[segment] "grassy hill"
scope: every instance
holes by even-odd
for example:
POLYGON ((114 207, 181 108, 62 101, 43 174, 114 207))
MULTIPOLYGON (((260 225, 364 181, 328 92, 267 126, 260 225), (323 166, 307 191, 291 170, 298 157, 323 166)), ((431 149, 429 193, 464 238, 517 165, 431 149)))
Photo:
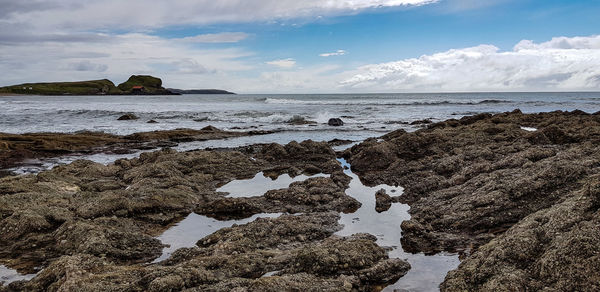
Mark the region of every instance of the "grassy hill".
POLYGON ((72 82, 28 83, 4 87, 0 87, 0 93, 13 94, 38 95, 129 95, 133 94, 164 95, 169 95, 176 94, 169 91, 162 87, 162 79, 144 75, 132 75, 126 82, 122 83, 117 86, 111 81, 106 79, 99 80, 72 82), (143 89, 134 90, 134 86, 142 86, 143 89))
POLYGON ((122 91, 117 88, 111 80, 103 79, 102 80, 98 80, 74 82, 63 82, 41 83, 28 83, 4 87, 0 87, 0 92, 5 93, 36 95, 63 95, 67 94, 76 95, 116 94, 120 94, 122 91))

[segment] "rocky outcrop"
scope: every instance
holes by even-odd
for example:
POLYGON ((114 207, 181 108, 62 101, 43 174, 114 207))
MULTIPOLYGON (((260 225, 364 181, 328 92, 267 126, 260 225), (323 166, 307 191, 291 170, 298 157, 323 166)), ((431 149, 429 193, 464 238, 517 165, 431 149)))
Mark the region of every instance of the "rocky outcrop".
POLYGON ((132 75, 127 81, 122 83, 117 86, 120 91, 124 94, 154 95, 168 95, 179 94, 170 91, 162 87, 162 80, 159 78, 147 75, 132 75))
POLYGON ((380 213, 388 210, 391 206, 393 201, 391 197, 388 195, 384 189, 381 189, 375 193, 376 200, 376 204, 375 208, 376 212, 380 213))
POLYGON ((38 95, 130 95, 134 94, 153 95, 170 95, 179 94, 168 90, 162 87, 162 82, 160 78, 144 75, 132 75, 127 81, 116 86, 114 83, 107 79, 86 81, 68 82, 29 83, 3 87, 0 87, 0 94, 38 95))
POLYGON ((332 118, 328 120, 328 125, 331 126, 343 126, 344 124, 344 122, 339 118, 332 118))
POLYGON ((193 151, 181 153, 171 150, 143 153, 139 158, 118 160, 113 164, 107 165, 81 160, 34 175, 0 178, 0 255, 0 263, 23 272, 33 272, 35 267, 45 268, 30 282, 15 282, 3 289, 8 291, 87 290, 135 290, 164 291, 187 289, 221 291, 240 289, 276 290, 285 287, 296 287, 302 290, 364 290, 396 280, 408 271, 409 266, 405 261, 388 258, 386 250, 375 243, 375 237, 363 234, 345 238, 332 235, 340 229, 338 212, 348 208, 356 208, 361 205, 343 192, 351 179, 343 173, 329 144, 307 141, 300 143, 258 145, 242 148, 237 151, 193 151), (220 230, 198 241, 197 247, 178 249, 168 261, 155 264, 147 264, 160 255, 163 245, 154 237, 173 223, 193 211, 209 215, 221 214, 225 217, 246 216, 254 212, 243 211, 305 213, 301 215, 286 215, 273 219, 259 219, 250 223, 220 230), (231 180, 249 178, 261 171, 275 176, 284 173, 329 173, 330 177, 315 178, 293 184, 289 188, 271 191, 262 197, 230 200, 215 190, 231 180), (271 276, 261 277, 272 271, 279 271, 271 276))
POLYGON ((119 117, 117 120, 135 120, 139 119, 139 117, 132 113, 127 113, 129 114, 125 114, 119 117))
POLYGON ((425 119, 421 120, 417 120, 410 123, 410 125, 421 125, 430 124, 433 122, 429 119, 425 119))
POLYGON ((317 122, 313 121, 307 120, 303 117, 302 116, 295 115, 285 123, 292 125, 306 125, 317 124, 317 122))
POLYGON ((374 236, 356 235, 347 239, 331 235, 338 227, 338 215, 334 213, 320 213, 295 216, 284 216, 273 219, 259 219, 251 223, 221 230, 199 241, 197 247, 180 249, 168 260, 159 264, 123 266, 89 254, 79 254, 64 256, 55 261, 30 282, 12 283, 7 290, 44 291, 48 289, 96 291, 103 290, 169 291, 188 289, 192 291, 222 291, 243 290, 278 291, 292 288, 304 291, 338 291, 367 290, 400 277, 411 267, 404 261, 388 259, 385 250, 375 244, 374 236), (271 276, 264 276, 274 271, 271 276))
POLYGON ((489 291, 508 290, 521 291, 525 290, 540 291, 596 291, 600 289, 600 260, 599 255, 600 239, 600 176, 596 175, 585 180, 579 189, 565 195, 564 201, 536 212, 524 218, 501 235, 482 246, 471 256, 461 264, 458 270, 449 273, 441 288, 446 291, 489 291))
POLYGON ((163 147, 172 147, 181 142, 186 142, 228 138, 241 136, 266 134, 267 132, 252 131, 248 132, 234 132, 224 131, 209 126, 199 130, 191 129, 181 129, 144 132, 123 136, 94 132, 80 132, 71 134, 57 133, 0 134, 0 169, 5 169, 17 166, 28 159, 54 157, 68 154, 81 153, 91 154, 96 153, 127 153, 137 150, 148 150, 163 147))
POLYGON ((430 253, 445 250, 462 252, 464 259, 457 271, 450 273, 441 289, 448 291, 535 290, 593 290, 598 280, 596 269, 598 262, 593 252, 600 243, 600 239, 591 228, 600 219, 594 183, 600 172, 600 116, 579 111, 526 114, 515 111, 496 115, 484 114, 432 124, 425 129, 410 133, 400 130, 383 136, 383 141, 369 140, 344 153, 363 180, 371 185, 386 184, 403 186, 405 190, 401 199, 410 205, 411 220, 401 222, 403 232, 402 245, 405 250, 430 253), (534 132, 524 131, 521 126, 536 128, 534 132))

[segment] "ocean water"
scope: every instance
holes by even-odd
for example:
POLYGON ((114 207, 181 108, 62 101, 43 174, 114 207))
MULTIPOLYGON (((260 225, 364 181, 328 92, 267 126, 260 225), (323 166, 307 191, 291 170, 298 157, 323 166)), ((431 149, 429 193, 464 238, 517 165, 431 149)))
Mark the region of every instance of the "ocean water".
MULTIPOLYGON (((524 112, 538 112, 579 109, 590 113, 600 111, 600 93, 434 93, 430 94, 349 94, 327 95, 318 94, 306 95, 193 95, 171 96, 16 96, 0 97, 0 132, 11 133, 44 132, 73 132, 87 130, 119 134, 128 134, 141 131, 164 130, 179 128, 200 128, 210 125, 227 130, 269 130, 278 132, 272 135, 258 136, 235 143, 248 144, 262 142, 273 142, 286 143, 292 140, 311 139, 315 140, 346 139, 359 141, 369 137, 379 136, 396 129, 414 130, 418 127, 405 124, 416 120, 427 119, 437 121, 485 112, 495 113, 520 109, 524 112), (291 125, 286 122, 299 117, 317 123, 310 125, 291 125), (128 121, 117 121, 118 116, 130 112, 139 116, 140 120, 128 121), (328 118, 339 117, 345 122, 344 126, 334 127, 327 125, 328 118), (147 124, 150 119, 157 120, 159 124, 147 124)), ((208 143, 209 147, 229 146, 227 142, 208 143)))

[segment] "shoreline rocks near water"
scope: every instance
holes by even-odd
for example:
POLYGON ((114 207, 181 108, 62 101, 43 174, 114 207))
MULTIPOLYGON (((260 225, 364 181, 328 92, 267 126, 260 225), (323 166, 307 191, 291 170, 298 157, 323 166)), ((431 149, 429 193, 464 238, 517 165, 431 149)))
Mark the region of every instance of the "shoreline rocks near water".
POLYGON ((119 117, 117 120, 136 120, 140 118, 134 114, 130 113, 126 114, 125 114, 119 117))
POLYGON ((600 263, 597 253, 600 248, 599 225, 600 219, 598 178, 600 174, 600 115, 579 111, 524 114, 517 110, 510 113, 477 115, 431 124, 425 129, 410 133, 400 130, 384 135, 381 140, 371 139, 349 149, 344 154, 364 182, 371 185, 384 184, 400 185, 406 188, 401 200, 410 205, 411 220, 401 222, 403 249, 413 252, 435 253, 441 251, 458 251, 463 253, 463 260, 458 269, 449 273, 441 287, 443 291, 548 290, 571 291, 592 291, 600 289, 600 263), (538 131, 526 131, 522 127, 534 128, 538 131))
POLYGON ((14 134, 0 133, 0 169, 4 170, 22 165, 27 159, 39 159, 63 156, 63 155, 80 153, 84 154, 107 153, 116 153, 121 154, 130 153, 136 150, 147 150, 165 147, 173 147, 182 142, 188 142, 267 134, 271 132, 259 131, 237 132, 220 130, 212 126, 208 126, 198 130, 190 129, 163 130, 148 132, 142 132, 123 136, 97 132, 57 133, 40 133, 14 134))
POLYGON ((342 119, 338 118, 332 118, 328 120, 328 125, 333 126, 342 126, 344 125, 344 121, 343 123, 342 119))
POLYGON ((50 288, 94 290, 98 289, 173 290, 192 288, 197 290, 226 291, 241 289, 275 291, 292 287, 301 290, 364 290, 394 281, 406 273, 410 266, 402 260, 388 258, 386 249, 378 246, 373 235, 358 234, 350 237, 340 237, 332 234, 340 229, 338 212, 359 207, 360 203, 343 192, 351 179, 345 176, 335 153, 326 142, 305 141, 301 143, 255 145, 227 151, 193 151, 180 153, 172 150, 142 153, 139 158, 117 160, 114 164, 104 165, 82 160, 33 175, 0 178, 0 230, 0 263, 26 273, 35 272, 34 267, 44 267, 31 281, 13 282, 3 289, 9 291, 44 291, 50 288), (150 265, 146 264, 161 255, 162 245, 155 237, 190 212, 212 216, 233 218, 268 212, 303 213, 256 221, 223 229, 200 240, 196 247, 179 249, 166 261, 150 265), (269 191, 264 196, 249 198, 228 198, 216 192, 217 188, 235 179, 250 178, 260 171, 273 175, 323 172, 331 175, 295 183, 287 189, 269 191), (269 277, 261 277, 271 271, 280 271, 269 277))
MULTIPOLYGON (((536 290, 598 290, 600 281, 598 253, 600 242, 600 115, 578 111, 526 114, 517 111, 494 115, 484 114, 434 123, 413 133, 397 130, 377 139, 369 139, 339 154, 324 142, 255 145, 233 149, 178 152, 169 149, 141 154, 139 158, 118 160, 108 166, 81 160, 33 175, 0 178, 0 264, 28 273, 40 266, 44 268, 34 279, 0 286, 0 291, 44 291, 50 289, 174 290, 213 291, 278 291, 284 289, 332 291, 364 291, 384 287, 404 275, 411 266, 403 260, 388 258, 386 250, 375 243, 375 237, 364 233, 342 238, 333 234, 340 229, 338 212, 355 210, 361 204, 344 193, 351 181, 335 158, 343 156, 366 185, 386 184, 404 186, 403 196, 393 197, 378 191, 376 207, 383 212, 394 200, 410 204, 411 220, 395 223, 403 228, 402 247, 405 251, 431 254, 441 251, 461 251, 463 263, 448 275, 439 288, 445 291, 536 290), (162 244, 155 237, 190 212, 220 218, 241 218, 263 213, 289 213, 277 218, 266 218, 220 230, 198 241, 196 247, 179 249, 166 261, 148 265, 161 254, 162 244), (233 180, 251 178, 260 171, 269 176, 323 173, 330 176, 311 178, 255 198, 230 198, 215 190, 233 180), (536 128, 533 133, 520 127, 536 128)), ((208 128, 202 133, 153 132, 122 136, 83 134, 49 134, 5 135, 0 141, 2 148, 32 156, 49 148, 79 151, 100 146, 127 147, 143 141, 181 141, 243 135, 208 128)))

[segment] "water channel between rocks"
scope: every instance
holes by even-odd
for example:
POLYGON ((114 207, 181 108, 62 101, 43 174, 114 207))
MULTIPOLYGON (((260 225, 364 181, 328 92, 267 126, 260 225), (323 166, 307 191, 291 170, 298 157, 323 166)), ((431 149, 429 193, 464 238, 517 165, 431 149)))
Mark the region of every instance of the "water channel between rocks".
POLYGON ((15 281, 26 280, 30 280, 38 274, 21 274, 16 271, 16 270, 8 268, 4 265, 0 265, 0 283, 8 284, 15 281))
MULTIPOLYGON (((411 264, 411 270, 403 277, 395 283, 385 288, 384 291, 393 291, 397 289, 408 291, 437 291, 447 272, 456 268, 459 263, 458 255, 445 253, 429 256, 422 254, 415 254, 405 253, 401 247, 401 222, 410 219, 408 212, 410 207, 406 204, 394 203, 388 210, 378 214, 375 210, 375 192, 383 188, 391 196, 401 195, 404 188, 385 185, 370 187, 363 185, 358 177, 350 170, 350 166, 344 159, 338 159, 343 167, 347 167, 344 172, 353 179, 345 193, 359 201, 362 205, 355 213, 341 214, 340 224, 344 225, 343 229, 334 234, 346 236, 358 233, 369 233, 376 236, 378 245, 392 248, 389 252, 389 257, 405 259, 411 264)), ((251 222, 260 217, 267 217, 272 218, 279 217, 282 213, 266 214, 257 214, 251 217, 240 220, 233 220, 221 221, 201 215, 192 213, 158 237, 165 244, 170 245, 163 250, 163 255, 153 262, 157 262, 167 259, 178 248, 195 246, 197 241, 213 233, 222 228, 229 227, 235 224, 243 224, 251 222)), ((328 175, 321 174, 310 176, 301 175, 292 178, 285 174, 274 180, 264 176, 261 172, 253 178, 245 180, 235 180, 221 187, 216 191, 223 192, 228 192, 230 197, 246 197, 259 196, 270 190, 288 187, 292 182, 301 181, 314 177, 322 177, 328 175)))

